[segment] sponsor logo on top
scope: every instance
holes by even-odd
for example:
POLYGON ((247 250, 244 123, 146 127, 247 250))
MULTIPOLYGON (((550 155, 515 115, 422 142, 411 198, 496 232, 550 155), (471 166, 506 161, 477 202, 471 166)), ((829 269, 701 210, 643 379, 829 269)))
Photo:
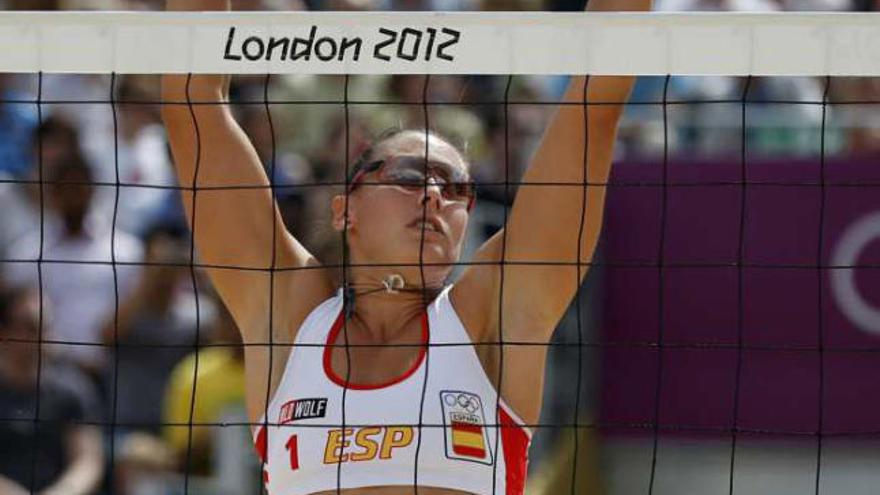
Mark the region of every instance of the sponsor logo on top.
POLYGON ((325 417, 327 409, 327 398, 303 398, 288 401, 281 406, 280 410, 278 423, 283 425, 297 420, 321 418, 325 417))

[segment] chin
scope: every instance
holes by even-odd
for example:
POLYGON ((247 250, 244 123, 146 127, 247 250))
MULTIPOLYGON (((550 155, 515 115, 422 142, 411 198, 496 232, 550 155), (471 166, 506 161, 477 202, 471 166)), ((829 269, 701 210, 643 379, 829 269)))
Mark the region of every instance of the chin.
POLYGON ((431 288, 443 286, 451 272, 451 268, 444 266, 425 266, 423 271, 416 267, 412 267, 410 273, 404 275, 409 285, 417 285, 421 283, 421 277, 424 276, 426 282, 426 286, 431 288))
POLYGON ((427 264, 453 263, 457 260, 451 253, 447 242, 443 241, 439 242, 426 238, 423 245, 416 241, 414 248, 415 257, 415 262, 418 263, 420 259, 427 264), (419 254, 421 251, 421 258, 419 254))
POLYGON ((421 257, 419 255, 418 245, 414 251, 409 252, 407 256, 403 257, 403 264, 407 265, 405 271, 409 272, 408 280, 412 277, 420 278, 423 272, 427 279, 432 281, 436 280, 443 281, 453 269, 457 259, 450 256, 447 250, 427 244, 426 242, 424 251, 421 257), (421 261, 423 267, 418 266, 421 261))

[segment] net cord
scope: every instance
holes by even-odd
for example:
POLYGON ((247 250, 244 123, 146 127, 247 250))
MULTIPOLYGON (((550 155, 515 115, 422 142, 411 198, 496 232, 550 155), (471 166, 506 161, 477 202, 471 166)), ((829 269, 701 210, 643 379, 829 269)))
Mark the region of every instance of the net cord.
MULTIPOLYGON (((40 215, 39 234, 40 242, 37 262, 39 310, 38 317, 38 336, 37 373, 35 387, 36 401, 33 421, 34 441, 34 449, 32 453, 29 480, 29 487, 31 494, 35 494, 35 487, 37 463, 37 452, 39 451, 40 437, 39 433, 41 420, 40 416, 42 371, 43 364, 42 360, 44 340, 44 327, 45 323, 44 306, 44 295, 42 261, 44 257, 45 231, 45 193, 43 157, 44 146, 42 133, 38 133, 37 142, 39 191, 38 189, 40 215)), ((43 75, 41 71, 38 75, 37 92, 37 121, 40 126, 43 121, 43 115, 41 102, 43 85, 43 75)))
MULTIPOLYGON (((199 174, 201 163, 202 140, 198 120, 193 107, 189 104, 189 109, 196 138, 195 160, 192 183, 193 181, 191 208, 191 236, 189 250, 190 277, 192 285, 195 305, 195 334, 192 347, 193 363, 192 386, 188 414, 187 445, 184 461, 184 493, 189 493, 193 440, 193 428, 192 423, 195 413, 195 409, 200 359, 199 348, 201 337, 201 311, 195 263, 196 256, 195 251, 195 240, 197 229, 197 194, 199 190, 199 174)), ((192 74, 187 74, 185 91, 187 102, 191 101, 191 94, 192 74)))
POLYGON ((504 95, 504 170, 504 190, 501 245, 500 260, 498 264, 500 270, 499 277, 498 331, 499 367, 496 395, 496 401, 494 414, 495 418, 495 426, 494 453, 489 454, 495 456, 492 468, 492 494, 496 493, 497 487, 497 476, 500 436, 503 430, 499 432, 501 402, 503 393, 504 351, 505 340, 504 335, 504 285, 507 256, 507 237, 508 231, 507 224, 509 212, 508 204, 509 190, 510 150, 510 140, 509 107, 508 102, 513 79, 513 74, 507 77, 504 95))
MULTIPOLYGON (((593 421, 577 423, 577 429, 622 429, 651 432, 655 427, 655 422, 593 421)), ((769 435, 794 438, 815 437, 819 434, 815 429, 803 430, 776 428, 752 428, 740 426, 737 430, 738 434, 769 435)), ((659 430, 665 432, 713 433, 727 437, 733 435, 733 429, 729 427, 697 426, 686 424, 660 424, 659 430)), ((191 422, 163 422, 158 426, 183 427, 242 426, 255 427, 264 424, 247 421, 231 421, 222 423, 195 421, 191 422)), ((841 431, 826 431, 821 434, 826 438, 880 438, 880 429, 866 429, 841 431)), ((40 423, 50 425, 65 424, 99 426, 111 426, 108 421, 81 420, 71 421, 43 418, 40 423)), ((571 421, 559 422, 524 423, 522 426, 535 429, 548 428, 555 429, 572 428, 571 421)), ((116 427, 133 427, 156 426, 156 422, 147 424, 142 422, 118 421, 116 427)), ((308 428, 327 428, 338 427, 339 423, 312 423, 301 427, 308 428)), ((11 423, 33 422, 33 418, 0 418, 0 421, 11 423)), ((422 423, 423 428, 443 428, 448 426, 441 423, 422 423)), ((417 427, 418 423, 389 423, 384 426, 400 426, 417 427)), ((348 426, 360 428, 376 425, 364 423, 348 423, 348 426)), ((485 425, 490 428, 503 427, 500 423, 490 422, 485 425)), ((284 426, 277 422, 268 422, 271 427, 284 426)))
MULTIPOLYGON (((114 288, 114 304, 113 325, 114 345, 113 343, 114 367, 112 390, 111 419, 109 445, 110 465, 115 467, 116 441, 115 435, 118 411, 118 381, 120 357, 119 352, 119 307, 120 299, 116 253, 116 238, 120 191, 118 184, 120 179, 119 166, 119 128, 118 103, 116 97, 117 74, 112 72, 110 87, 110 102, 113 124, 114 182, 115 180, 113 213, 111 229, 110 249, 114 288)), ((108 486, 114 487, 115 469, 111 468, 107 474, 108 486)))
MULTIPOLYGON (((350 181, 350 165, 349 161, 351 132, 350 125, 350 105, 349 100, 350 78, 348 74, 344 75, 343 96, 344 124, 345 137, 343 161, 345 165, 345 169, 346 197, 344 213, 344 224, 342 240, 343 256, 342 267, 343 289, 343 320, 342 331, 344 341, 343 345, 346 353, 346 373, 341 402, 341 446, 346 444, 346 403, 351 375, 352 362, 351 355, 351 346, 349 338, 349 321, 355 304, 354 292, 348 290, 348 270, 350 266, 348 243, 349 211, 350 205, 349 187, 350 181)), ((337 460, 336 479, 336 493, 341 494, 342 462, 342 452, 340 448, 340 455, 337 460)))
MULTIPOLYGON (((261 460, 260 472, 257 477, 258 490, 261 490, 264 482, 263 473, 267 466, 270 449, 270 436, 268 432, 268 421, 270 402, 272 395, 272 377, 274 369, 274 354, 275 348, 274 335, 275 327, 274 320, 275 274, 277 266, 277 239, 276 216, 276 203, 275 172, 277 156, 275 131, 274 122, 272 118, 268 97, 271 74, 266 74, 263 83, 263 102, 269 130, 271 149, 269 168, 269 182, 271 201, 269 205, 270 223, 272 231, 271 242, 271 256, 269 274, 269 292, 268 347, 267 382, 262 427, 266 433, 265 452, 265 458, 261 460)), ((287 442, 288 448, 298 449, 296 441, 291 447, 287 442)), ((291 456, 298 455, 295 451, 291 456)))
POLYGON ((584 78, 582 98, 583 98, 584 136, 583 159, 583 181, 581 213, 576 249, 576 274, 575 285, 576 289, 574 301, 576 314, 577 336, 577 368, 572 430, 573 436, 573 452, 570 494, 575 495, 577 483, 579 438, 579 431, 577 427, 579 419, 579 410, 581 398, 581 391, 583 376, 583 331, 581 294, 582 274, 581 267, 582 245, 585 228, 589 189, 587 185, 589 173, 589 141, 590 135, 588 89, 591 77, 587 74, 584 78))
POLYGON ((817 294, 817 332, 818 354, 818 410, 815 494, 819 495, 821 484, 821 469, 823 449, 823 445, 825 378, 825 357, 824 320, 825 314, 823 305, 824 301, 823 293, 824 289, 824 272, 822 268, 822 263, 824 247, 826 197, 827 190, 825 186, 826 172, 826 143, 827 103, 831 85, 831 78, 826 76, 821 117, 820 150, 820 194, 818 236, 818 240, 816 260, 817 294))
MULTIPOLYGON (((835 181, 826 181, 824 185, 818 181, 794 180, 783 182, 771 180, 746 181, 746 186, 803 187, 832 187, 865 188, 880 187, 880 182, 839 180, 835 181)), ((646 181, 617 181, 613 182, 586 182, 589 187, 631 188, 656 187, 662 185, 658 182, 646 181)), ((744 183, 738 180, 715 180, 696 182, 671 182, 665 187, 674 188, 686 188, 708 186, 737 186, 744 183)), ((274 186, 280 190, 290 190, 344 186, 345 182, 329 181, 318 183, 286 184, 274 186)), ((576 187, 581 188, 586 184, 580 182, 566 182, 520 181, 510 180, 509 185, 576 187)), ((120 182, 119 187, 124 188, 183 191, 192 191, 191 187, 141 184, 120 182)), ((224 186, 205 185, 199 188, 200 191, 221 191, 269 189, 268 185, 224 186)), ((60 181, 46 180, 43 184, 87 185, 101 187, 116 187, 113 181, 60 181)), ((37 179, 0 179, 0 184, 37 185, 41 182, 37 179)), ((391 182, 376 181, 368 183, 359 183, 357 187, 375 187, 395 184, 391 182)), ((195 266, 209 266, 268 271, 268 268, 259 269, 251 267, 231 265, 200 265, 195 266)), ((488 181, 479 183, 480 187, 504 186, 504 181, 488 181)), ((2 258, 2 262, 35 262, 35 259, 2 258)), ((63 262, 78 263, 74 260, 61 260, 45 259, 46 262, 63 262)), ((108 262, 94 261, 88 263, 110 263, 108 262)), ((119 264, 132 263, 119 260, 119 264)), ((140 266, 151 263, 136 263, 140 266)), ((352 267, 366 265, 351 264, 352 267)), ((321 267, 336 266, 342 265, 325 265, 321 267)), ((463 264, 477 262, 457 262, 463 264)), ((408 266, 405 264, 398 264, 395 266, 408 266)), ((418 265, 412 262, 411 266, 418 265)), ((812 262, 809 267, 815 266, 812 262)))
POLYGON ((658 244, 657 260, 658 294, 657 363, 657 375, 655 384, 653 440, 651 458, 651 465, 649 478, 648 495, 653 495, 657 471, 658 449, 659 445, 661 400, 663 383, 664 345, 665 276, 666 266, 665 262, 668 192, 667 183, 669 175, 669 125, 668 110, 667 103, 671 76, 667 75, 664 82, 663 95, 663 151, 660 220, 660 236, 658 244))
MULTIPOLYGON (((562 348, 571 347, 652 349, 658 348, 657 343, 652 341, 626 341, 616 342, 585 340, 580 344, 560 342, 536 343, 532 341, 522 341, 506 340, 504 346, 537 347, 555 347, 562 348)), ((793 344, 789 345, 780 344, 750 345, 745 344, 740 348, 745 351, 808 352, 818 352, 819 346, 793 344)), ((666 342, 663 348, 685 350, 737 350, 737 344, 726 342, 682 343, 666 342)), ((102 346, 102 344, 53 339, 3 338, 0 342, 36 344, 41 342, 46 345, 79 346, 102 346)), ((136 344, 121 343, 118 347, 122 349, 134 348, 139 349, 169 349, 192 348, 191 344, 140 343, 136 344)), ((840 354, 877 354, 880 349, 871 347, 863 348, 849 346, 829 348, 825 345, 822 352, 840 354)), ((244 344, 234 343, 202 343, 199 348, 250 347, 265 347, 269 344, 263 341, 244 344)), ((498 342, 485 342, 465 343, 443 342, 431 344, 431 347, 471 347, 498 346, 498 342)), ((351 348, 369 348, 373 347, 388 348, 425 347, 422 343, 404 344, 350 344, 351 348)), ((345 347, 344 344, 329 344, 299 343, 294 346, 301 348, 317 347, 326 348, 345 347)), ((274 347, 283 346, 294 347, 293 345, 275 343, 274 347)), ((247 423, 258 427, 261 423, 247 423)), ((15 420, 12 418, 0 418, 0 422, 7 419, 15 420)), ((670 263, 667 268, 676 267, 670 263)), ((863 268, 855 265, 849 268, 863 268)), ((559 424, 571 426, 568 422, 559 424)), ((824 270, 828 267, 817 267, 824 270)), ((815 265, 809 269, 817 269, 815 265)))
MULTIPOLYGON (((423 311, 427 312, 430 303, 424 262, 425 236, 427 221, 427 213, 429 178, 428 164, 430 148, 430 126, 428 100, 427 95, 430 82, 430 75, 425 75, 421 93, 423 120, 425 132, 425 142, 423 168, 424 181, 423 186, 422 219, 420 234, 419 257, 419 273, 421 281, 421 288, 423 311)), ((431 333, 429 315, 425 314, 424 324, 428 326, 428 340, 425 344, 425 354, 424 361, 425 371, 421 389, 417 425, 417 440, 414 461, 413 486, 415 495, 419 493, 418 477, 419 461, 421 452, 425 401, 429 377, 430 363, 430 345, 431 333)))
POLYGON ((728 488, 729 495, 734 495, 736 453, 738 445, 738 439, 737 430, 739 425, 741 376, 743 355, 742 351, 744 327, 744 295, 745 291, 743 273, 743 263, 745 247, 745 237, 747 206, 747 160, 747 100, 752 81, 751 76, 746 79, 742 94, 742 99, 740 113, 741 126, 740 159, 740 179, 742 183, 740 190, 740 207, 738 236, 736 260, 737 274, 737 317, 736 321, 737 345, 733 405, 732 433, 731 438, 731 451, 729 463, 728 488))
MULTIPOLYGON (((627 268, 656 268, 660 265, 656 262, 638 260, 619 262, 584 262, 580 263, 542 260, 528 262, 509 260, 506 264, 513 265, 540 266, 569 266, 627 268)), ((744 262, 742 266, 748 268, 775 269, 784 270, 813 269, 817 268, 816 263, 780 263, 744 262)), ((713 268, 736 267, 735 262, 710 261, 682 262, 666 261, 665 268, 713 268)), ((222 264, 194 263, 194 268, 234 270, 238 271, 268 272, 269 268, 263 268, 222 264)), ((867 262, 850 265, 824 264, 817 266, 826 270, 842 270, 855 268, 864 269, 880 269, 880 264, 867 262)), ((103 265, 110 266, 110 261, 91 261, 56 259, 44 259, 42 264, 103 265)), ((432 263, 426 262, 424 266, 464 266, 497 265, 497 262, 484 262, 454 262, 432 263)), ((399 263, 387 264, 364 263, 347 265, 353 267, 416 267, 418 263, 399 263)), ((118 266, 175 266, 190 267, 184 263, 144 263, 117 261, 118 266)), ((325 264, 320 267, 295 267, 277 268, 275 272, 282 272, 312 269, 340 268, 342 264, 325 264)), ((713 346, 735 345, 721 342, 706 342, 697 344, 681 343, 667 343, 668 346, 682 345, 713 346)), ((85 342, 78 342, 44 339, 48 343, 68 343, 72 345, 92 346, 101 344, 85 342)), ((0 262, 19 263, 35 263, 37 259, 0 259, 0 262)), ((7 341, 29 342, 33 340, 16 338, 2 337, 0 342, 7 341)), ((793 345, 779 347, 793 349, 805 346, 793 345)), ((353 347, 368 346, 372 344, 352 344, 353 347)), ((145 346, 162 346, 165 344, 141 344, 145 346)), ((835 347, 834 350, 847 350, 847 347, 835 347)), ((387 344, 391 346, 398 345, 419 345, 417 344, 387 344)), ((312 344, 303 343, 297 345, 308 346, 312 344)), ((205 343, 202 346, 218 345, 205 343)), ((542 345, 564 345, 551 343, 542 345)), ((443 342, 436 345, 450 345, 443 342)), ((768 347, 760 345, 752 348, 768 347)), ((634 345, 643 345, 639 341, 634 345)), ((744 344, 744 349, 751 347, 744 344)), ((119 344, 123 347, 129 344, 119 344)))
MULTIPOLYGON (((665 104, 671 107, 728 104, 741 104, 741 98, 712 98, 669 100, 665 104)), ((431 106, 474 107, 505 105, 505 100, 486 99, 478 101, 453 101, 427 100, 431 106)), ((799 106, 819 106, 823 104, 822 100, 805 99, 801 100, 793 100, 785 98, 771 99, 756 97, 748 102, 752 104, 773 104, 799 106)), ((338 105, 342 102, 337 100, 313 99, 306 98, 296 99, 279 98, 267 100, 270 105, 338 105)), ((349 104, 360 106, 395 106, 406 107, 423 105, 422 101, 396 101, 381 99, 358 100, 349 98, 349 104)), ((520 100, 512 99, 506 103, 510 105, 575 106, 580 106, 580 102, 555 101, 538 99, 520 100)), ((41 98, 40 105, 93 105, 99 103, 108 103, 104 100, 74 99, 59 99, 41 98)), ((592 101, 590 106, 619 105, 624 104, 635 107, 661 105, 662 101, 640 100, 626 101, 592 101)), ((117 100, 117 102, 135 106, 146 105, 186 106, 187 102, 179 102, 147 99, 131 100, 117 100)), ((880 104, 878 100, 853 98, 846 100, 832 102, 836 106, 856 106, 880 104)), ((37 104, 37 98, 10 97, 12 98, 0 98, 0 104, 37 104)), ((229 101, 223 103, 231 107, 242 106, 263 106, 266 102, 263 98, 253 101, 229 101)), ((195 100, 190 103, 195 107, 217 105, 216 101, 195 100)), ((143 185, 121 182, 122 186, 181 188, 182 186, 143 185)), ((342 185, 342 182, 321 182, 320 185, 342 185)), ((259 186, 224 186, 226 187, 269 187, 264 185, 259 186)), ((223 186, 203 186, 203 190, 213 187, 225 187, 223 186)), ((294 185, 280 186, 276 187, 294 187, 294 185)), ((113 185, 112 181, 104 185, 113 185)), ((573 184, 580 186, 580 181, 573 184)), ((501 186, 503 182, 494 184, 501 186)))

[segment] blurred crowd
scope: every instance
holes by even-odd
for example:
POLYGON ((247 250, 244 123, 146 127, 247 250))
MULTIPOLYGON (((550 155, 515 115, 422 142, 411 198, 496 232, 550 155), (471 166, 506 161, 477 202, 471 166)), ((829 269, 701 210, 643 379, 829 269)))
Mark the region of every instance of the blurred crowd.
MULTIPOLYGON (((202 272, 191 267, 193 252, 176 190, 176 181, 159 115, 158 78, 150 76, 0 75, 0 383, 0 493, 30 493, 17 490, 30 485, 47 493, 112 493, 134 495, 184 493, 252 493, 261 483, 243 405, 242 353, 237 330, 202 272)), ((317 185, 344 181, 346 167, 372 137, 392 127, 431 127, 462 147, 481 186, 464 256, 499 228, 516 188, 496 184, 521 176, 553 109, 568 81, 563 77, 515 77, 509 87, 509 105, 503 104, 508 81, 505 77, 418 76, 235 76, 231 90, 234 112, 272 178, 281 212, 289 229, 326 263, 339 260, 340 242, 329 227, 329 198, 338 188, 317 185), (353 102, 346 108, 341 103, 346 84, 353 102), (425 116, 424 94, 432 102, 425 116)), ((667 143, 675 156, 702 157, 737 155, 742 145, 741 107, 747 101, 747 149, 757 155, 801 156, 818 154, 823 98, 827 93, 826 152, 847 155, 880 154, 880 80, 863 78, 825 80, 813 78, 690 78, 640 78, 632 99, 638 102, 701 101, 691 105, 636 105, 628 107, 620 135, 617 159, 658 159, 667 143)), ((580 0, 241 0, 235 7, 254 9, 306 8, 315 9, 495 10, 578 10, 580 0)), ((880 10, 879 0, 657 0, 659 10, 880 10)), ((161 3, 149 0, 0 0, 2 9, 157 9, 161 3)), ((561 354, 551 362, 548 390, 569 379, 578 356, 561 354)), ((572 407, 572 397, 550 393, 545 406, 546 422, 559 423, 572 407)), ((556 453, 539 439, 532 454, 533 466, 556 453)), ((566 317, 556 339, 575 340, 576 325, 566 317)))

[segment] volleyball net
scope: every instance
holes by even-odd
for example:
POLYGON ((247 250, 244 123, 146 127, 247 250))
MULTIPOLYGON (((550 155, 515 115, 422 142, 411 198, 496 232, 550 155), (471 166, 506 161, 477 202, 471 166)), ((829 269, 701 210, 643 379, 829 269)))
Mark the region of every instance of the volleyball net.
POLYGON ((244 343, 206 276, 205 269, 254 270, 243 266, 200 262, 182 211, 175 177, 160 118, 159 74, 232 74, 230 106, 267 170, 274 199, 290 232, 328 265, 345 269, 342 242, 329 226, 330 198, 350 185, 349 167, 373 136, 389 128, 431 128, 462 146, 478 187, 458 273, 467 266, 475 249, 503 226, 523 174, 571 76, 639 75, 620 128, 611 179, 605 184, 558 184, 562 187, 608 187, 603 233, 593 260, 576 268, 590 273, 548 346, 544 405, 530 453, 530 493, 874 494, 880 471, 880 61, 880 17, 876 14, 523 14, 501 13, 0 13, 0 187, 0 353, 5 361, 0 382, 0 475, 36 492, 48 486, 65 469, 72 429, 80 433, 78 455, 103 469, 100 493, 261 493, 263 477, 244 404, 243 346, 276 346, 273 342, 244 343))

